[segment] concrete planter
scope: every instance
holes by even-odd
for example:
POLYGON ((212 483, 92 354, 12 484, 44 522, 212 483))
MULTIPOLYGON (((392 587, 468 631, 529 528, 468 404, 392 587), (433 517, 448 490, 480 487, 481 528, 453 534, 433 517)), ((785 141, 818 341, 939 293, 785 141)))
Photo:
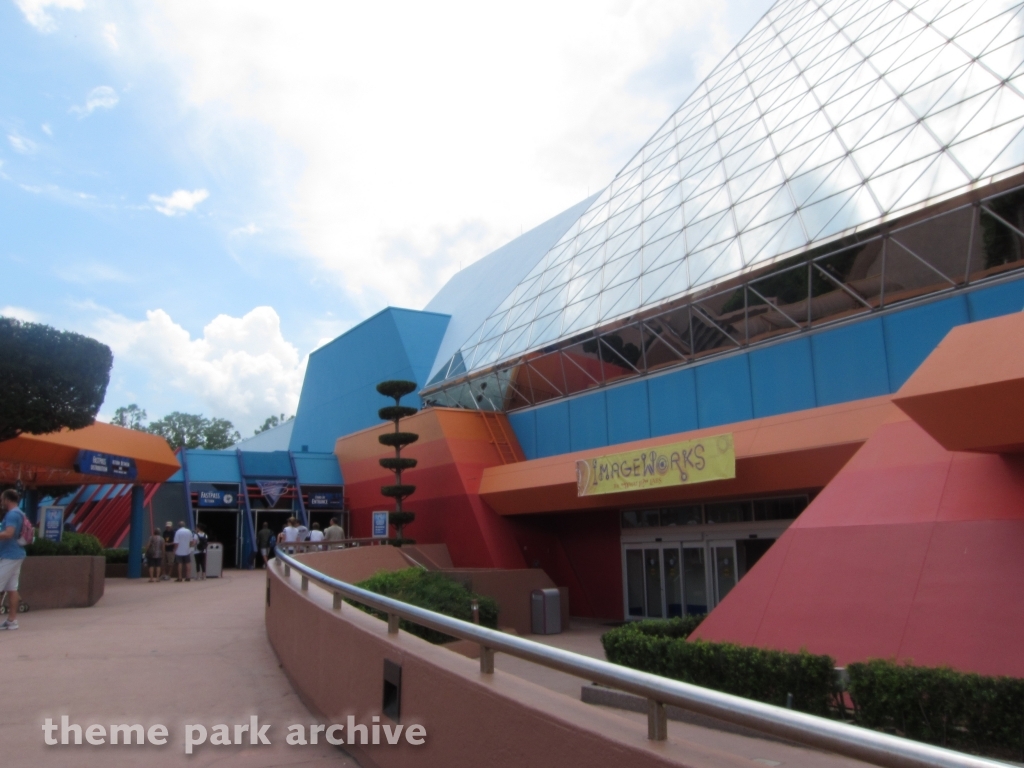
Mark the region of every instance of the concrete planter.
POLYGON ((102 556, 31 556, 26 558, 21 570, 19 594, 32 611, 53 608, 87 607, 95 604, 103 595, 106 563, 102 556))

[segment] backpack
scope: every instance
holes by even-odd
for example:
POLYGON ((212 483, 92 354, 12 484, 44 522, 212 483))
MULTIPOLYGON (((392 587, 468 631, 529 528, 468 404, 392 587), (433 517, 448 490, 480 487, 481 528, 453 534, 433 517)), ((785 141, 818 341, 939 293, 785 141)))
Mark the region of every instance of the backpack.
POLYGON ((33 541, 35 537, 35 529, 31 522, 22 511, 22 522, 20 534, 16 542, 19 546, 24 547, 33 541))
POLYGON ((207 551, 208 543, 208 537, 205 533, 203 534, 197 534, 197 543, 196 548, 198 552, 203 553, 207 551))

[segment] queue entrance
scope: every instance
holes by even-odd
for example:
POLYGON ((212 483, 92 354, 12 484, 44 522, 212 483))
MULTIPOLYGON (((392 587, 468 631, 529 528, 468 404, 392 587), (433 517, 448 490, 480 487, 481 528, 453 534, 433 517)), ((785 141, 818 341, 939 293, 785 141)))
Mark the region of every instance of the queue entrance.
POLYGON ((241 510, 199 509, 195 511, 196 523, 204 526, 210 543, 220 543, 223 547, 223 567, 241 568, 240 558, 242 529, 241 510))

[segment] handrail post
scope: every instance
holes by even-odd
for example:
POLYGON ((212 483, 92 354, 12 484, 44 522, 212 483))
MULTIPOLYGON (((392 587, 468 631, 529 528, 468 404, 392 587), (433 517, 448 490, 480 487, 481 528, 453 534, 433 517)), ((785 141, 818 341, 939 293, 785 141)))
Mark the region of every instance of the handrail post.
POLYGON ((399 628, 400 616, 396 613, 388 613, 388 634, 398 634, 399 628))
POLYGON ((654 741, 663 741, 667 739, 667 712, 664 703, 652 699, 648 699, 648 739, 654 741))
POLYGON ((342 603, 342 593, 335 591, 333 594, 333 609, 340 610, 342 603))
POLYGON ((495 653, 493 649, 483 645, 480 645, 480 671, 484 674, 494 674, 494 659, 495 653))
POLYGON ((284 574, 286 578, 290 577, 291 569, 290 565, 286 563, 284 563, 284 574))
POLYGON ((303 575, 301 578, 301 589, 304 591, 308 591, 309 580, 307 576, 303 575))

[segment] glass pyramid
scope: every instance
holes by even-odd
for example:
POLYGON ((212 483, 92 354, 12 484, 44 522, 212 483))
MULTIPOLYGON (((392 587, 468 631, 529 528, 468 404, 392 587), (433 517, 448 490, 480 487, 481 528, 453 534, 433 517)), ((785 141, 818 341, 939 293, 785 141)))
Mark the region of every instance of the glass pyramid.
POLYGON ((1024 149, 1024 4, 991 0, 825 0, 779 0, 631 160, 608 187, 497 308, 460 351, 458 373, 478 371, 711 286, 733 276, 865 229, 1022 170, 1024 149))

